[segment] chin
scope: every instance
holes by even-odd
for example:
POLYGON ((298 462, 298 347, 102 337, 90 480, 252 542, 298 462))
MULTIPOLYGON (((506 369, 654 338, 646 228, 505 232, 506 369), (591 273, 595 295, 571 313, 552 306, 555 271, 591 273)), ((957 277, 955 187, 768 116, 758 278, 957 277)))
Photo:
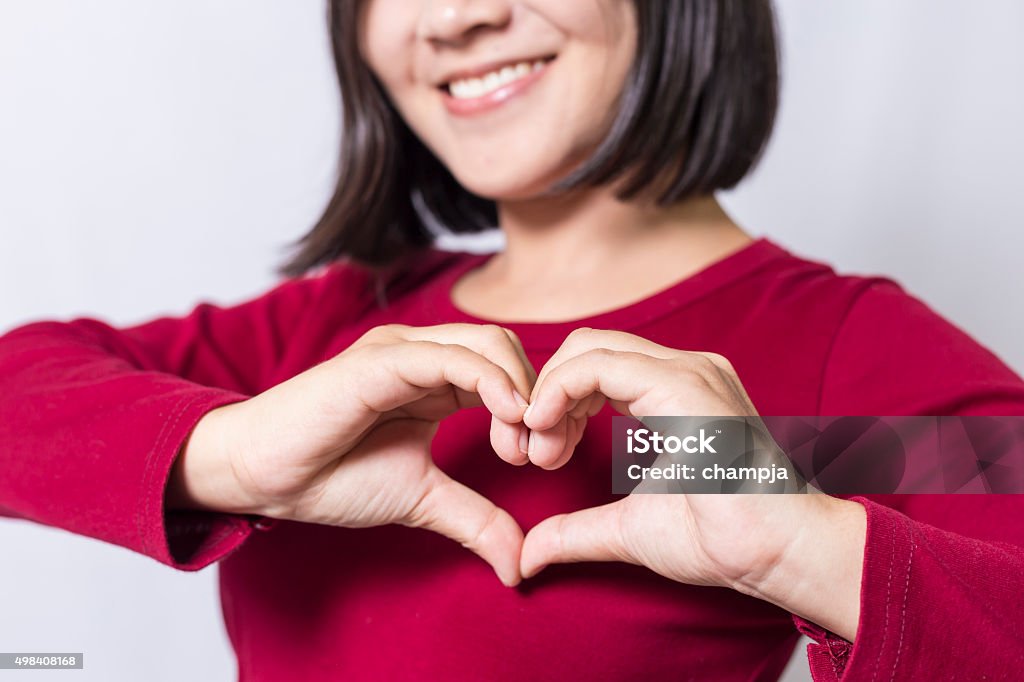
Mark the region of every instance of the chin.
POLYGON ((534 170, 517 172, 515 168, 508 168, 499 173, 494 173, 494 169, 468 171, 455 174, 456 179, 466 189, 474 194, 497 202, 508 201, 520 201, 538 198, 548 194, 558 178, 564 176, 565 172, 538 172, 534 170))

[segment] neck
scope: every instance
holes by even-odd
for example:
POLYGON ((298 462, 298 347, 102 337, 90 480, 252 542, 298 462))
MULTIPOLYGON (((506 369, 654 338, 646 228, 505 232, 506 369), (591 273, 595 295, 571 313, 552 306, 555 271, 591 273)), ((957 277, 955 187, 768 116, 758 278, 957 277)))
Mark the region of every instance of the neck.
POLYGON ((643 203, 619 201, 608 191, 591 190, 570 195, 499 204, 499 221, 507 242, 504 251, 494 262, 495 272, 500 271, 511 280, 520 279, 535 281, 538 276, 548 279, 561 273, 567 278, 590 272, 614 273, 634 257, 647 260, 659 253, 671 255, 677 271, 689 262, 698 267, 750 239, 729 217, 712 196, 694 198, 666 207, 643 203), (550 268, 552 262, 558 262, 558 268, 550 268))
POLYGON ((667 207, 617 200, 609 191, 591 190, 564 196, 499 203, 499 220, 506 239, 505 249, 476 271, 468 274, 453 288, 452 297, 458 307, 489 319, 551 321, 577 318, 637 301, 697 271, 752 241, 728 216, 713 197, 698 197, 667 207))

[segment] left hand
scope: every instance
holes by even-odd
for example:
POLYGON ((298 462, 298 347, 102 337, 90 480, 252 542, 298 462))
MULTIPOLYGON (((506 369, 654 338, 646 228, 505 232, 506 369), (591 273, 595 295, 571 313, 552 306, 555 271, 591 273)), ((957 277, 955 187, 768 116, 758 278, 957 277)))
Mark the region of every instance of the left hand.
MULTIPOLYGON (((648 494, 628 496, 607 505, 547 518, 527 533, 519 564, 524 578, 532 577, 550 563, 588 561, 621 561, 645 566, 666 577, 686 584, 728 587, 778 604, 852 640, 858 619, 861 559, 863 555, 863 506, 820 494, 754 494, 718 495, 648 494)), ((635 417, 659 415, 754 416, 758 414, 730 362, 720 354, 672 349, 627 333, 583 328, 571 333, 538 375, 523 422, 531 429, 529 460, 548 470, 566 464, 581 436, 588 417, 597 413, 607 400, 618 413, 635 417)))

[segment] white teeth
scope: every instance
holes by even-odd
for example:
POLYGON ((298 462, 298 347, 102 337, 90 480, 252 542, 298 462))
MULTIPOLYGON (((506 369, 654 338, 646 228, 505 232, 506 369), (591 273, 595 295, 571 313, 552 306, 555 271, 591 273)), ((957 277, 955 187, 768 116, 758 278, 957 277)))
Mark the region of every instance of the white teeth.
POLYGON ((462 79, 454 81, 449 84, 449 90, 452 96, 457 99, 468 99, 479 98, 543 68, 546 64, 546 60, 538 60, 534 62, 524 62, 514 65, 510 65, 491 72, 482 77, 462 79))

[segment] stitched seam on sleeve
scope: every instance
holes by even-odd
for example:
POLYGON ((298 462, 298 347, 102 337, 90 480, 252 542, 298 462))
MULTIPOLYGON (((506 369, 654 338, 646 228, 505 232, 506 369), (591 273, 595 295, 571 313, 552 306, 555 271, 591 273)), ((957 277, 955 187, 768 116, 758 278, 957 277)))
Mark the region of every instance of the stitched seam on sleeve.
MULTIPOLYGON (((161 527, 163 529, 166 517, 163 503, 165 495, 165 490, 164 486, 155 486, 150 486, 150 507, 156 507, 160 509, 160 515, 161 527)), ((196 395, 190 400, 180 409, 175 417, 170 429, 165 435, 165 441, 169 440, 172 434, 177 428, 178 424, 193 406, 199 403, 204 397, 200 395, 196 395)), ((161 532, 161 539, 167 538, 165 532, 161 532)), ((168 556, 173 559, 170 553, 170 548, 168 545, 168 556)), ((150 477, 151 479, 156 475, 153 472, 150 477)), ((155 553, 156 548, 150 548, 155 553)))
POLYGON ((896 654, 892 668, 892 674, 890 678, 890 682, 896 679, 896 674, 901 653, 906 619, 906 608, 909 589, 911 570, 915 546, 913 529, 909 521, 905 523, 910 541, 910 551, 907 564, 906 577, 904 587, 903 601, 900 616, 900 634, 896 654))
MULTIPOLYGON (((153 547, 149 544, 144 533, 144 517, 146 509, 150 508, 155 502, 162 504, 159 499, 153 500, 161 494, 156 490, 149 490, 150 482, 154 475, 154 454, 162 451, 167 440, 174 431, 185 412, 200 400, 200 396, 192 396, 179 402, 172 420, 169 416, 157 440, 157 445, 151 449, 147 457, 146 467, 143 478, 144 484, 142 494, 140 498, 139 521, 140 544, 144 551, 152 555, 157 553, 153 547)), ((161 519, 163 514, 161 510, 161 519)))
MULTIPOLYGON (((154 443, 148 448, 144 464, 140 492, 135 512, 135 528, 141 550, 145 553, 148 549, 143 530, 143 520, 145 509, 145 493, 154 454, 158 449, 158 444, 162 442, 171 420, 169 416, 163 423, 154 443)), ((184 402, 184 398, 175 403, 172 413, 179 411, 184 402)))
POLYGON ((891 539, 892 545, 892 549, 887 582, 885 613, 883 629, 883 637, 876 660, 872 676, 872 682, 876 679, 881 659, 884 654, 889 627, 889 609, 891 598, 891 586, 892 582, 893 566, 895 562, 895 551, 896 547, 895 538, 891 539))

